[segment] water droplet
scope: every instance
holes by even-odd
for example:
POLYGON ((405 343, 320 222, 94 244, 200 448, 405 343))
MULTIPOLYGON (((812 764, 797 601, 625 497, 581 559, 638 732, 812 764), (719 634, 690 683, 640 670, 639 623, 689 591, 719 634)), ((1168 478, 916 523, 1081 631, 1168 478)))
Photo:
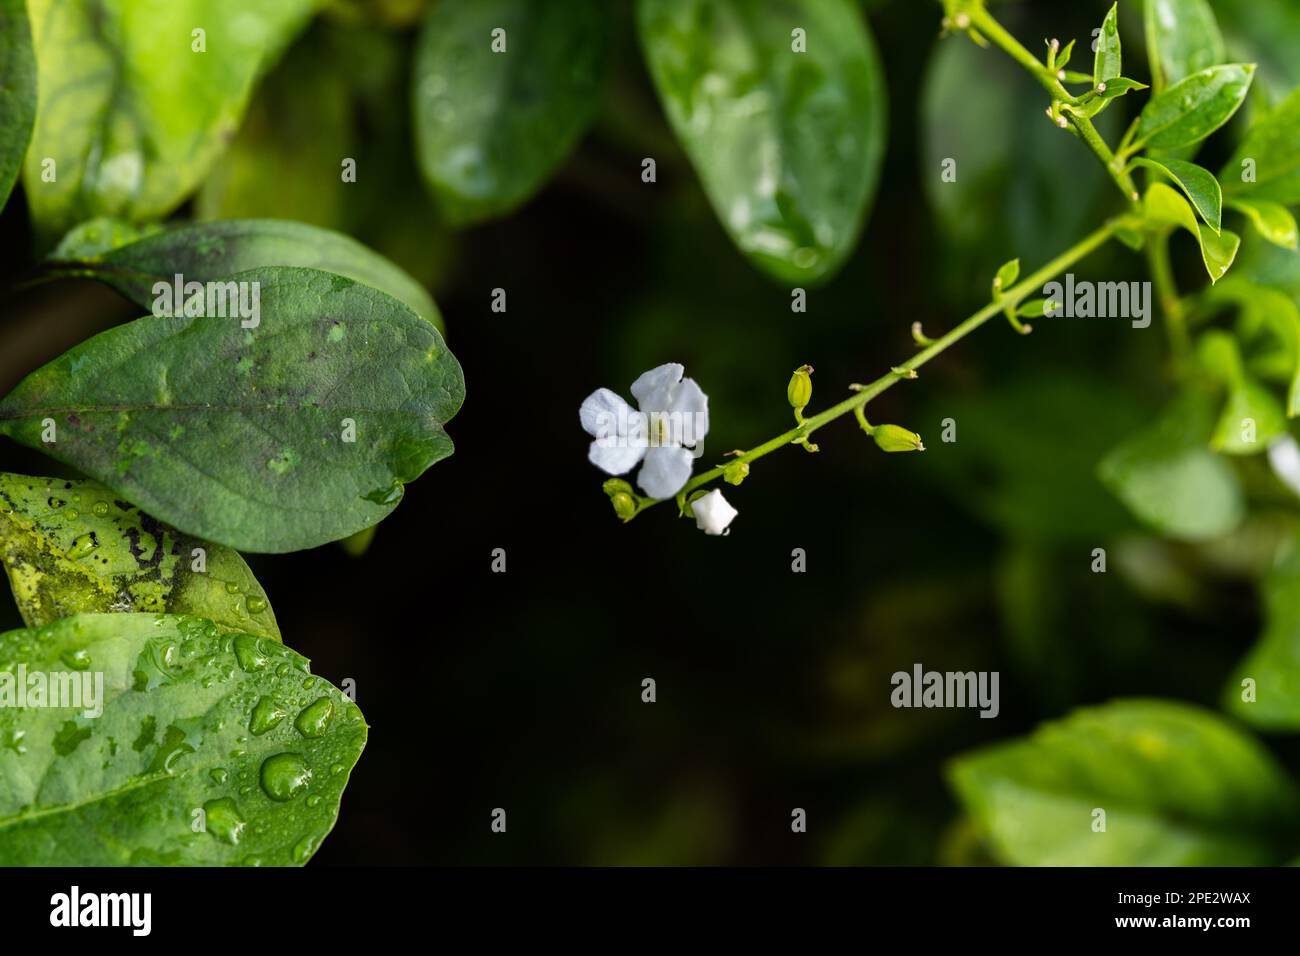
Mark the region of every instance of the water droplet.
POLYGON ((277 667, 275 672, 277 676, 282 677, 286 676, 289 672, 289 665, 286 663, 280 663, 277 667))
POLYGON ((66 557, 73 559, 79 559, 85 557, 95 550, 98 546, 97 538, 94 531, 77 537, 66 553, 66 557))
POLYGON ((91 659, 88 651, 84 649, 66 650, 60 654, 60 658, 63 663, 72 670, 82 671, 88 670, 91 666, 91 659))
POLYGON ((318 842, 317 836, 309 834, 298 841, 291 850, 291 858, 296 863, 305 863, 310 857, 315 850, 318 842))
POLYGON ((285 752, 271 757, 262 764, 260 778, 262 788, 271 799, 282 802, 291 800, 305 789, 311 777, 311 772, 299 754, 285 752))
POLYGON ((364 500, 384 506, 399 503, 403 497, 404 489, 401 481, 394 481, 389 487, 376 489, 362 496, 364 500))
POLYGON ((220 785, 226 784, 229 778, 229 774, 227 770, 223 768, 214 768, 210 771, 210 775, 214 782, 220 785))
POLYGON ((246 824, 239 812, 236 803, 231 799, 226 797, 207 801, 203 806, 205 814, 207 832, 223 842, 233 846, 239 842, 246 824))
POLYGON ((262 696, 254 707, 250 720, 249 727, 250 732, 259 736, 269 731, 279 724, 284 718, 288 716, 287 711, 280 706, 271 698, 267 696, 262 696))
POLYGON ((80 512, 74 508, 73 509, 69 509, 65 516, 68 521, 77 521, 80 517, 80 512))
POLYGON ((226 581, 225 588, 228 593, 233 595, 239 593, 239 587, 238 583, 232 581, 227 583, 226 581))
POLYGON ((107 515, 109 511, 109 507, 107 503, 103 502, 98 502, 93 505, 92 510, 93 514, 99 517, 103 517, 107 515))
POLYGON ((322 799, 319 795, 313 794, 306 799, 306 805, 310 808, 314 808, 320 804, 322 799))
POLYGON ((326 731, 332 715, 333 705, 328 697, 320 697, 301 711, 295 721, 295 727, 304 737, 313 738, 322 736, 326 731))
POLYGON ((251 635, 241 634, 234 637, 234 649, 237 660, 241 668, 247 672, 259 670, 267 665, 268 657, 260 639, 251 635))
POLYGON ((265 611, 268 607, 268 603, 264 598, 257 596, 249 596, 246 601, 246 605, 250 614, 259 614, 265 611))

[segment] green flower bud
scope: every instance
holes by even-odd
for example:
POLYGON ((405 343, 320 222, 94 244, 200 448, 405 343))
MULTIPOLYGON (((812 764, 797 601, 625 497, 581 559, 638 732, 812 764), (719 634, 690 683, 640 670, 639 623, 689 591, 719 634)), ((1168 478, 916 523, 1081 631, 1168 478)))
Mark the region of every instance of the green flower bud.
POLYGON ((750 469, 748 462, 738 461, 733 461, 723 467, 723 478, 725 482, 734 485, 739 485, 749 475, 750 469))
POLYGON ((900 452, 921 451, 925 450, 920 436, 897 425, 886 424, 873 427, 872 436, 878 447, 887 452, 900 452))
POLYGON ((630 520, 637 513, 637 504, 633 488, 627 481, 615 478, 605 481, 602 486, 606 494, 610 497, 611 503, 617 516, 624 521, 630 520))
POLYGON ((632 496, 622 492, 620 492, 611 496, 611 503, 617 516, 624 521, 631 519, 637 513, 637 504, 632 496))
POLYGON ((807 364, 794 371, 788 386, 787 395, 789 403, 794 410, 800 411, 810 403, 812 391, 811 375, 813 368, 807 364))

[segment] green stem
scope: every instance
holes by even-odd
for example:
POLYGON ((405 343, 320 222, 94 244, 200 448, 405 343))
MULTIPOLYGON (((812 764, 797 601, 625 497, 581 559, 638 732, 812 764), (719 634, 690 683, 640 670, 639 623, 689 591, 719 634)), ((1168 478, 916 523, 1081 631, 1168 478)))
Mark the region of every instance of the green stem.
MULTIPOLYGON (((783 433, 730 460, 728 464, 754 461, 795 441, 806 439, 819 429, 842 416, 860 411, 865 405, 898 382, 912 377, 912 373, 993 318, 1015 309, 1026 299, 1049 281, 1087 256, 1110 239, 1121 225, 1121 220, 1113 220, 1011 288, 999 299, 987 305, 908 360, 846 399, 824 411, 806 418, 800 426, 783 433)), ((677 495, 684 496, 720 478, 725 466, 718 466, 691 478, 677 495)), ((653 505, 673 499, 638 498, 637 514, 653 505)))
POLYGON ((1178 292, 1171 265, 1168 244, 1168 233, 1149 236, 1146 245, 1146 253, 1154 285, 1166 323, 1172 353, 1177 367, 1181 366, 1190 354, 1190 345, 1183 303, 1178 292))
MULTIPOLYGON (((1044 86, 1056 101, 1071 105, 1077 104, 1078 99, 1067 91, 1055 75, 1017 40, 981 5, 976 5, 967 11, 972 25, 1022 66, 1044 86)), ((1067 109, 1064 113, 1086 144, 1092 149, 1128 202, 1135 203, 1139 195, 1131 177, 1104 141, 1089 118, 1067 109)))

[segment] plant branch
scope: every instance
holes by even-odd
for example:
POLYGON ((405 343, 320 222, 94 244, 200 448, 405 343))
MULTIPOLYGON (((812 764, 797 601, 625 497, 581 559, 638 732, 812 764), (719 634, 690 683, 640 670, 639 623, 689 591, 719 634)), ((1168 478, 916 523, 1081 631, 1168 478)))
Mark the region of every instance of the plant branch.
MULTIPOLYGON (((1049 281, 1087 256, 1113 237, 1123 223, 1122 218, 1111 221, 1011 288, 908 360, 839 403, 815 415, 806 417, 802 424, 730 459, 728 466, 740 462, 749 463, 791 443, 806 441, 815 431, 848 414, 856 414, 868 403, 898 382, 915 377, 915 371, 993 318, 1015 309, 1027 298, 1049 281)), ((724 466, 718 466, 691 478, 678 494, 679 499, 723 476, 724 466)), ((651 506, 670 499, 636 498, 637 509, 627 520, 651 506)))

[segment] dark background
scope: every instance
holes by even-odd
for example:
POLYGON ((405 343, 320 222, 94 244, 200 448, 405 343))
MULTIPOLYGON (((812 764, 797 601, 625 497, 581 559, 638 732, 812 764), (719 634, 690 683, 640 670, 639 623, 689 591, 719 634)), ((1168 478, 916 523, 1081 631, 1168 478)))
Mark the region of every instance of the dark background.
MULTIPOLYGON (((1077 141, 1046 165, 1036 140, 1053 134, 1034 83, 960 37, 938 42, 938 3, 867 3, 890 89, 889 141, 879 192, 857 251, 833 282, 809 291, 807 314, 790 312, 790 290, 761 277, 729 243, 663 120, 627 22, 622 23, 601 118, 545 192, 500 222, 452 235, 426 209, 406 145, 360 100, 349 122, 394 164, 390 197, 344 225, 431 284, 468 383, 465 408, 448 426, 458 450, 417 482, 359 560, 335 546, 290 556, 250 557, 289 643, 335 684, 351 676, 372 734, 317 863, 966 863, 984 860, 942 778, 944 760, 979 743, 1015 736, 1076 706, 1123 696, 1163 696, 1215 707, 1223 678, 1258 635, 1253 552, 1177 547, 1143 536, 1092 476, 1099 455, 1155 415, 1166 392, 1164 333, 1107 320, 1059 320, 1022 339, 997 320, 873 403, 873 421, 894 421, 922 433, 927 453, 885 456, 845 418, 819 433, 820 455, 789 447, 756 463, 750 479, 725 494, 740 511, 729 538, 708 538, 663 505, 622 527, 613 516, 577 420, 580 400, 601 385, 625 394, 638 373, 667 361, 681 362, 709 395, 712 424, 701 469, 790 427, 784 388, 793 367, 815 365, 813 411, 841 399, 849 382, 870 381, 912 353, 911 322, 936 335, 982 306, 996 265, 1019 254, 1028 273, 1100 223, 1117 199, 1077 141), (1012 90, 1029 104, 1012 121, 1004 157, 960 189, 959 210, 943 213, 935 124, 960 134, 956 117, 926 103, 936 50, 961 43, 977 68, 963 88, 1012 90), (892 709, 889 676, 918 662, 930 670, 1000 670, 1001 715, 892 709), (1152 559, 1192 587, 1162 590, 1125 571, 1124 553, 1152 559), (657 157, 659 182, 640 182, 640 157, 657 157), (1109 573, 1090 573, 1092 548, 1108 548, 1109 573), (808 810, 809 833, 790 833, 791 808, 808 810), (508 810, 508 834, 489 831, 492 808, 508 810), (641 703, 642 678, 657 680, 658 703, 641 703), (489 310, 492 288, 507 290, 508 312, 489 310), (807 573, 791 573, 791 549, 806 549, 807 573), (945 417, 957 420, 957 443, 939 441, 945 417), (491 552, 506 549, 507 573, 491 573, 491 552)), ((133 312, 110 291, 66 282, 9 295, 0 327, 0 392, 64 349, 133 312)), ((1033 50, 1042 36, 1088 37, 1105 4, 1017 4, 1005 22, 1033 50)), ((6 280, 20 282, 35 259, 23 202, 15 198, 0 221, 6 280)), ((1116 246, 1075 269, 1081 278, 1144 279, 1141 259, 1116 246)), ((341 32, 374 30, 401 61, 411 31, 318 21, 299 44, 332 44, 341 32)), ((5 470, 57 474, 60 466, 6 443, 0 454, 5 470)), ((1184 281, 1199 284, 1191 243, 1174 248, 1184 281)), ((262 109, 296 109, 267 93, 262 109)), ((0 624, 20 626, 8 601, 0 624)))

